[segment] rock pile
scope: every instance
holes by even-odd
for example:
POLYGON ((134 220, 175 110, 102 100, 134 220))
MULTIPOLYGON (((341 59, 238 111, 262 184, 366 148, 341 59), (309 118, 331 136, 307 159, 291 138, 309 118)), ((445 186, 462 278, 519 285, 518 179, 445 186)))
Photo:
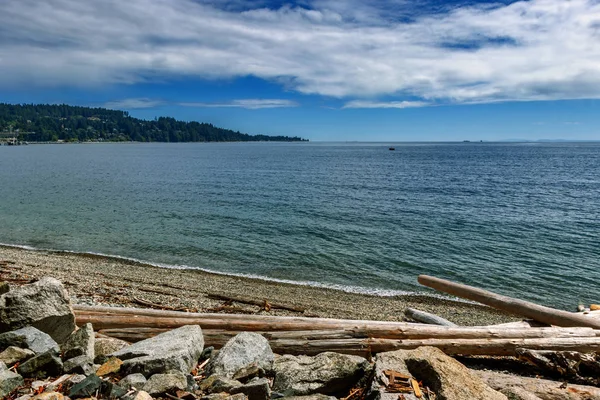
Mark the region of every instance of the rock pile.
POLYGON ((134 400, 158 399, 245 400, 261 400, 283 398, 297 400, 323 400, 341 398, 348 400, 371 399, 393 400, 402 399, 483 400, 506 400, 506 395, 492 389, 477 375, 436 348, 423 347, 415 350, 380 353, 372 361, 356 356, 325 352, 312 357, 274 354, 267 340, 259 334, 243 332, 232 338, 219 350, 205 349, 202 331, 198 325, 184 326, 133 344, 95 334, 90 323, 76 329, 74 315, 66 292, 58 280, 45 278, 37 282, 12 289, 0 296, 0 398, 14 400, 53 400, 90 398, 134 400), (390 391, 390 376, 405 376, 417 383, 417 390, 390 391))

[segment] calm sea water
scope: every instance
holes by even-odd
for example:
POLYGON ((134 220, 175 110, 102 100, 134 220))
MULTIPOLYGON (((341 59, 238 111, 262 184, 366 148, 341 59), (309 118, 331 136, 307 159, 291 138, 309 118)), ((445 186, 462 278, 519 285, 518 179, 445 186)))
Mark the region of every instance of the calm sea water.
POLYGON ((388 295, 396 293, 426 291, 415 282, 418 274, 430 274, 553 306, 572 309, 580 302, 600 302, 600 144, 513 144, 473 143, 435 144, 395 144, 396 151, 388 151, 388 144, 248 143, 207 144, 149 144, 37 145, 0 148, 0 242, 41 248, 110 254, 168 265, 308 283, 388 295))

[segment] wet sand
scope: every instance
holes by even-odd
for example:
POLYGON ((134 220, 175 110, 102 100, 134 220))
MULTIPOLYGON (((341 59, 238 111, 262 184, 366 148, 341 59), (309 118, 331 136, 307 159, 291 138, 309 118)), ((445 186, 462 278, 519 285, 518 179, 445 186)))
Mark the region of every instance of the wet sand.
POLYGON ((210 273, 196 270, 168 269, 113 257, 32 250, 0 246, 0 279, 16 285, 45 276, 51 276, 61 280, 69 292, 73 303, 79 304, 142 307, 144 302, 179 309, 201 312, 239 312, 270 315, 302 315, 337 318, 403 321, 405 308, 410 307, 434 313, 461 325, 485 325, 513 321, 515 318, 484 306, 427 295, 410 295, 387 297, 343 292, 339 290, 320 288, 210 273), (234 302, 223 308, 224 301, 207 298, 211 294, 245 298, 304 309, 303 313, 272 308, 269 312, 262 307, 234 302))

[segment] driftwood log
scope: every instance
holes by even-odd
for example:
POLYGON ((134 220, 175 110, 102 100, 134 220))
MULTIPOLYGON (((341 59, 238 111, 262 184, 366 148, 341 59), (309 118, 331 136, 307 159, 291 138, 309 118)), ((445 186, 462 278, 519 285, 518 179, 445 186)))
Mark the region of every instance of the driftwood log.
POLYGON ((570 327, 584 326, 600 329, 600 319, 592 318, 587 317, 579 313, 573 313, 539 305, 529 302, 493 293, 489 291, 458 283, 425 275, 420 275, 417 280, 423 285, 437 290, 446 293, 463 298, 479 302, 494 308, 552 325, 570 327))
POLYGON ((570 382, 582 384, 598 386, 600 383, 600 355, 597 353, 583 353, 567 351, 552 351, 544 350, 516 349, 518 359, 526 362, 536 367, 547 376, 560 379, 566 379, 570 382))
POLYGON ((257 300, 255 299, 237 296, 228 296, 217 294, 210 293, 206 295, 209 299, 220 300, 227 302, 235 302, 239 303, 259 306, 265 309, 280 309, 302 313, 306 312, 304 308, 288 305, 278 303, 274 303, 267 300, 257 300))
POLYGON ((457 325, 441 317, 434 314, 418 310, 411 308, 406 308, 404 314, 409 318, 422 323, 435 325, 446 326, 457 326, 457 325))

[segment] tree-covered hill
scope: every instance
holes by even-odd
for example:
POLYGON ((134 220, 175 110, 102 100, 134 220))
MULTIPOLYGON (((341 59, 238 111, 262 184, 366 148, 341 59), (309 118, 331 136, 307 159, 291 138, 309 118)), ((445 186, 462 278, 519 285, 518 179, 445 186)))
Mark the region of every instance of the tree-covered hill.
POLYGON ((27 104, 17 105, 0 103, 0 132, 14 132, 20 140, 32 142, 63 141, 129 141, 152 142, 192 142, 237 141, 303 141, 300 137, 251 135, 217 127, 206 123, 180 121, 169 117, 160 117, 149 121, 132 117, 125 111, 64 105, 31 105, 27 104))

